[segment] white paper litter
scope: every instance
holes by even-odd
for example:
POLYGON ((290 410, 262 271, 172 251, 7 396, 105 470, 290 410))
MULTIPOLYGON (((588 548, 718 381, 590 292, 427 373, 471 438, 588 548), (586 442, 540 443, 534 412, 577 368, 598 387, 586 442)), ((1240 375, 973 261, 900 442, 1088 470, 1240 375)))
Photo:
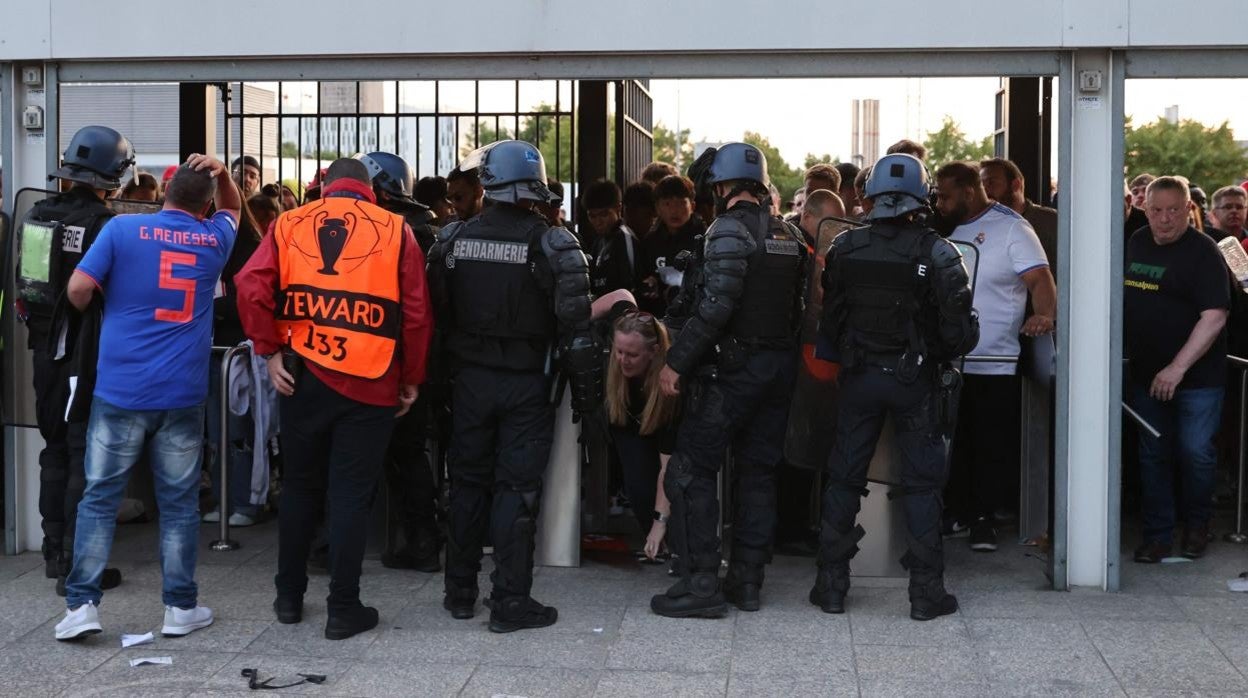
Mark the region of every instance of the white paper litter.
POLYGON ((123 634, 121 638, 121 644, 123 648, 127 648, 138 645, 150 643, 154 641, 154 637, 152 631, 144 634, 123 634))
POLYGON ((1163 558, 1159 561, 1163 564, 1168 564, 1189 563, 1193 561, 1192 559, 1186 557, 1178 556, 1172 556, 1163 558))
POLYGON ((1230 592, 1248 592, 1248 578, 1240 577, 1228 580, 1227 585, 1230 592))
POLYGON ((602 633, 604 632, 604 628, 600 627, 592 628, 592 632, 597 633, 602 633))
POLYGON ((133 667, 150 664, 153 665, 170 665, 174 662, 171 656, 163 656, 161 657, 150 657, 138 658, 130 660, 130 666, 133 667))

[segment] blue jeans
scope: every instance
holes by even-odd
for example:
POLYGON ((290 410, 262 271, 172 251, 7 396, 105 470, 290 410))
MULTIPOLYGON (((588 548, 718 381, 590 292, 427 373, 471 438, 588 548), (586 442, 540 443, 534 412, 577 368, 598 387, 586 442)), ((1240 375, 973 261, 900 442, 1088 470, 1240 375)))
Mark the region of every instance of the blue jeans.
POLYGON ((1139 455, 1143 533, 1145 540, 1170 544, 1176 523, 1174 469, 1176 457, 1181 481, 1181 503, 1186 525, 1206 525, 1211 517, 1216 461, 1215 437, 1220 421, 1224 387, 1179 389, 1171 401, 1162 402, 1149 397, 1147 387, 1136 384, 1132 386, 1132 407, 1162 434, 1159 440, 1141 429, 1139 439, 1139 455))
MULTIPOLYGON (((251 414, 236 415, 231 411, 228 416, 229 457, 229 513, 241 513, 254 518, 259 514, 260 507, 250 503, 253 459, 254 425, 251 414)), ((209 469, 214 497, 221 502, 219 448, 221 419, 220 414, 221 361, 215 354, 209 364, 209 391, 207 401, 207 448, 212 457, 206 465, 209 469)), ((247 363, 249 359, 245 355, 234 358, 235 362, 247 363)))
POLYGON ((71 610, 87 602, 98 604, 102 596, 100 582, 113 542, 117 513, 130 472, 144 450, 148 447, 160 517, 160 547, 163 582, 162 598, 164 605, 187 609, 197 605, 197 587, 194 577, 197 555, 199 520, 197 510, 203 436, 204 404, 181 409, 141 411, 121 409, 97 397, 93 400, 88 428, 85 467, 87 486, 78 510, 73 566, 66 583, 67 605, 71 610))

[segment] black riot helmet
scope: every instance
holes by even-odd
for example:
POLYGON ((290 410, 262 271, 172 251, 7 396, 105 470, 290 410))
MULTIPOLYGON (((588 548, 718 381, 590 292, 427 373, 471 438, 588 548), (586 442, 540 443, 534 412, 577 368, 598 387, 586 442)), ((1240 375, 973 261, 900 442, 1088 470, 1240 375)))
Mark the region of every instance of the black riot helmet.
POLYGON ((544 159, 539 149, 528 142, 516 140, 501 140, 479 148, 468 155, 459 165, 461 172, 476 168, 486 198, 496 201, 515 204, 523 199, 548 204, 558 199, 548 187, 544 159))
POLYGON ((415 179, 413 171, 406 161, 395 154, 384 152, 373 152, 366 155, 361 154, 356 156, 368 169, 372 184, 392 197, 405 200, 412 200, 415 179))
POLYGON ((62 166, 53 172, 49 177, 81 183, 97 189, 114 190, 120 188, 122 178, 136 162, 134 151, 129 141, 117 131, 106 126, 93 125, 80 128, 72 138, 63 156, 62 166))

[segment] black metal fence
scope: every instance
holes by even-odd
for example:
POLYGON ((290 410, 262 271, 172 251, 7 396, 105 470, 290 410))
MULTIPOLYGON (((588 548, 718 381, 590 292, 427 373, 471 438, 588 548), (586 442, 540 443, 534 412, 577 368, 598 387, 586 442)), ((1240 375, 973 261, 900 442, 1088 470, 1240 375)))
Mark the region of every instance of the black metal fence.
POLYGON ((396 153, 409 162, 418 176, 446 175, 469 150, 501 138, 520 138, 534 143, 545 155, 549 177, 568 183, 576 181, 576 81, 434 81, 396 81, 232 83, 217 86, 223 103, 221 128, 223 160, 229 162, 243 154, 259 160, 263 181, 306 186, 318 170, 337 157, 378 150, 396 153))

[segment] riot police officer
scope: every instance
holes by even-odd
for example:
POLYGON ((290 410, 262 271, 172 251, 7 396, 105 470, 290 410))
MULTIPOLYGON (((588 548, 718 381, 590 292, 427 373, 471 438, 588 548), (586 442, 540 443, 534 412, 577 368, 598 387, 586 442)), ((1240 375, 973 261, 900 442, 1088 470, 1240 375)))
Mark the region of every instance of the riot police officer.
POLYGON ((824 311, 820 325, 821 357, 841 362, 836 438, 827 465, 817 577, 808 599, 827 613, 842 613, 849 584, 849 564, 865 531, 854 523, 866 490, 868 466, 887 415, 892 415, 901 462, 900 484, 892 494, 901 496, 906 517, 908 550, 902 560, 910 575, 911 618, 925 621, 957 611, 957 600, 944 589, 941 529, 942 491, 947 475, 947 449, 959 375, 946 363, 976 346, 979 324, 972 307, 967 273, 958 250, 922 222, 928 206, 929 187, 926 170, 917 157, 893 153, 876 162, 865 188, 865 196, 873 202, 866 226, 839 234, 828 251, 823 279, 824 311))
MULTIPOLYGON (((441 535, 437 523, 437 485, 430 465, 426 446, 429 418, 428 390, 422 389, 414 406, 396 422, 387 455, 385 469, 391 511, 396 513, 403 536, 403 546, 383 553, 381 560, 384 567, 401 569, 414 569, 424 572, 440 572, 441 535)), ((404 217, 423 253, 427 255, 436 238, 435 216, 428 207, 413 200, 414 174, 406 161, 392 153, 374 152, 357 156, 368 169, 379 206, 404 217)))
POLYGON ((366 155, 356 155, 368 169, 379 205, 389 211, 402 215, 413 231, 418 243, 426 253, 436 239, 438 227, 434 224, 436 216, 429 207, 414 199, 415 177, 411 168, 405 160, 395 154, 384 152, 373 152, 366 155))
POLYGON ((686 274, 681 292, 669 308, 669 325, 680 327, 659 380, 666 394, 686 393, 686 404, 674 454, 668 463, 664 486, 672 505, 673 534, 682 555, 682 580, 650 601, 653 612, 669 617, 718 616, 726 611, 725 598, 747 612, 759 609, 764 565, 770 561, 776 521, 775 467, 780 460, 796 370, 798 333, 803 312, 808 256, 800 231, 770 213, 766 159, 756 147, 742 143, 731 143, 706 152, 690 169, 691 178, 714 189, 719 216, 707 231, 701 257, 686 274), (716 478, 731 445, 737 501, 729 570, 721 592, 717 574, 720 564, 716 478))
MULTIPOLYGON (((552 445, 554 421, 549 370, 553 350, 560 348, 567 369, 601 364, 601 352, 588 340, 591 305, 587 261, 574 236, 564 228, 550 227, 537 206, 552 200, 540 151, 526 142, 505 139, 472 152, 459 167, 463 170, 476 169, 491 205, 467 220, 443 227, 429 257, 430 292, 453 378, 452 408, 453 424, 448 467, 451 485, 444 606, 457 619, 472 618, 478 590, 477 577, 488 527, 494 551, 489 630, 497 633, 554 624, 558 612, 531 598, 534 539, 542 481, 552 445)), ((594 402, 572 374, 573 406, 583 411, 594 402)))
MULTIPOLYGON (((76 132, 64 154, 62 165, 49 176, 72 184, 68 190, 39 201, 30 210, 19 229, 21 255, 17 276, 19 313, 28 327, 28 347, 33 353, 33 385, 35 393, 37 425, 45 443, 40 455, 40 484, 39 507, 42 520, 45 575, 57 579, 56 592, 64 597, 64 583, 72 562, 77 507, 85 488, 85 422, 66 423, 65 414, 70 391, 69 378, 71 358, 56 350, 53 314, 71 321, 77 314, 66 311, 65 288, 71 275, 105 223, 115 214, 105 204, 109 192, 119 189, 124 175, 136 162, 129 140, 111 128, 92 124, 76 132)), ((106 590, 120 583, 120 571, 106 568, 101 585, 106 590)))

